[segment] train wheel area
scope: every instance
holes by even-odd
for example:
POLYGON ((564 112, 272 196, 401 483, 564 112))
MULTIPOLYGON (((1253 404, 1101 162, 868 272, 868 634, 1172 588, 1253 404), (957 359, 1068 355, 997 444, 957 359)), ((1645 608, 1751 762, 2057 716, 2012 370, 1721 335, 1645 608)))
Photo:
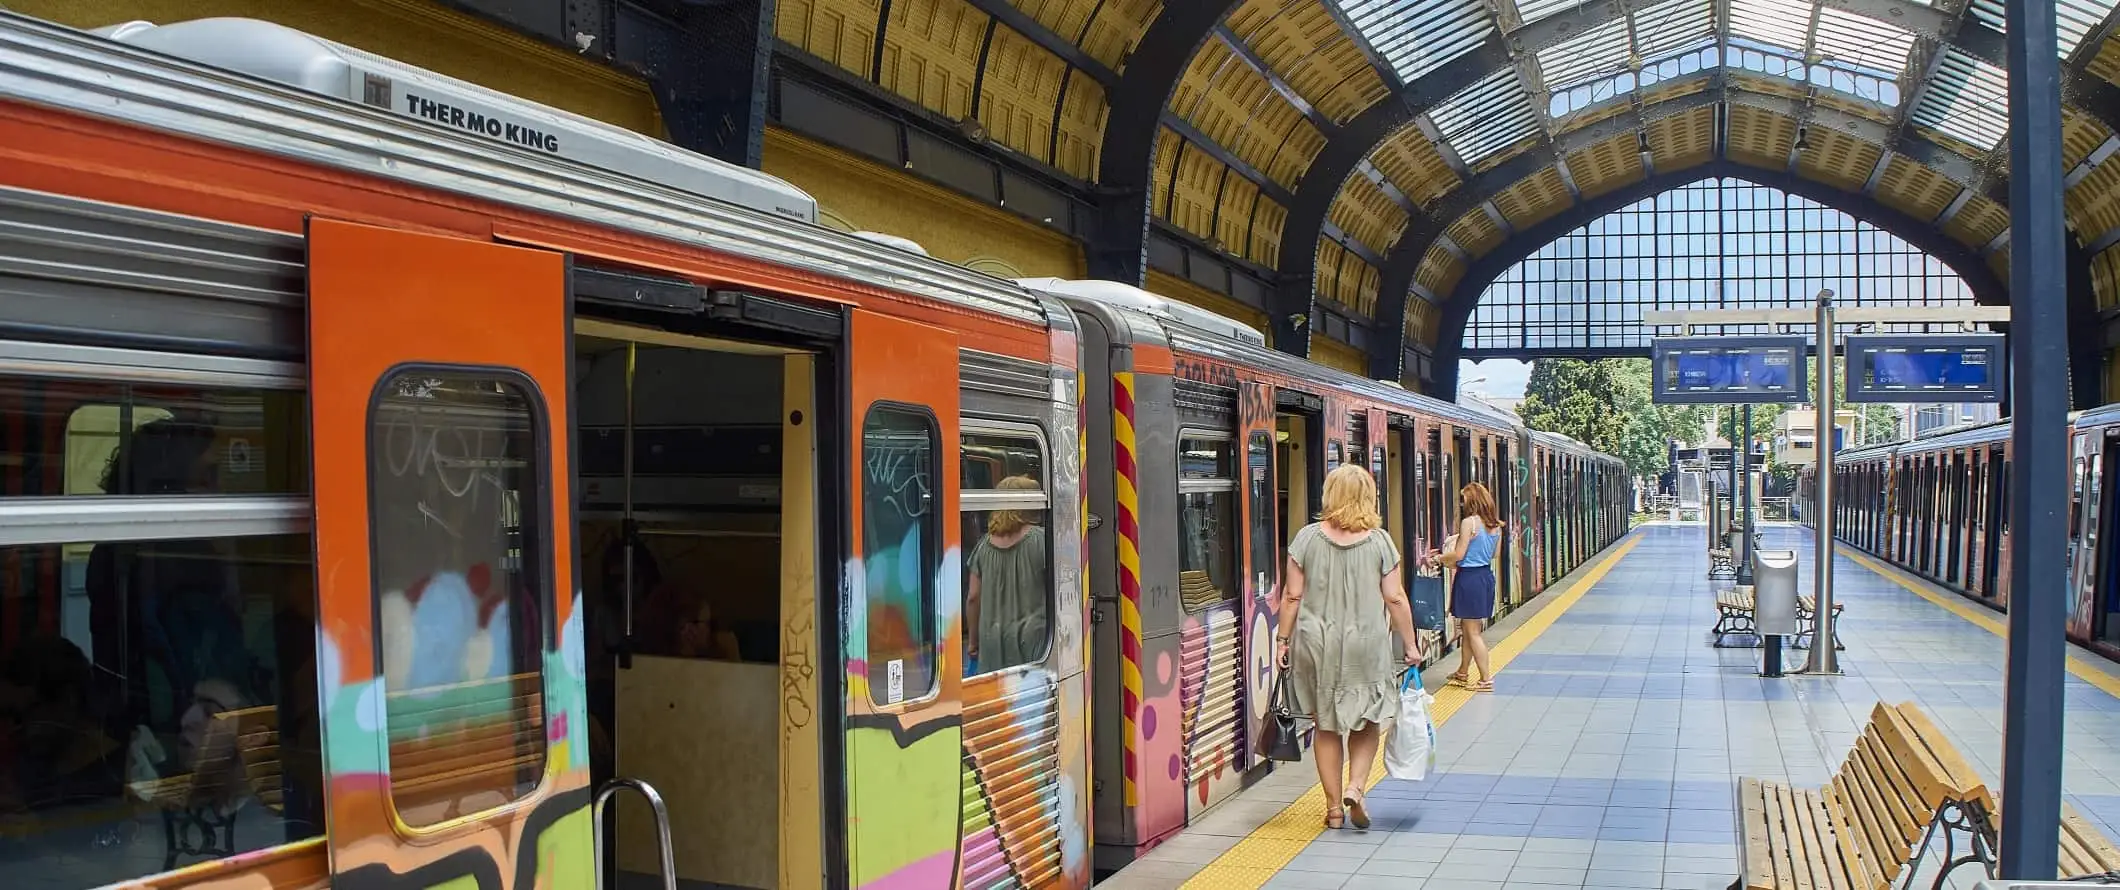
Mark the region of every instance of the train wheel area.
MULTIPOLYGON (((1936 725, 1989 788, 2000 787, 2005 644, 2000 616, 1842 546, 1836 567, 1836 597, 1846 605, 1840 678, 1758 677, 1760 650, 1710 647, 1703 633, 1716 614, 1701 525, 1648 523, 1557 585, 1554 597, 1497 642, 1495 692, 1475 695, 1440 686, 1456 659, 1429 668, 1438 746, 1436 768, 1426 782, 1385 779, 1380 764, 1368 793, 1369 831, 1325 829, 1316 773, 1308 763, 1288 765, 1098 886, 1116 888, 1378 888, 1607 887, 1721 890, 1739 876, 1738 776, 1805 788, 1828 786, 1862 736, 1876 706, 1910 703, 1936 725)), ((2065 800, 2090 826, 2113 838, 2120 812, 2120 671, 2087 652, 2070 652, 2065 800)), ((1764 546, 1812 553, 1811 529, 1776 522, 1763 528, 1764 546)), ((1916 856, 1914 886, 1930 886, 1942 856, 1940 843, 1916 856)), ((1979 869, 1962 867, 1945 886, 1973 886, 1979 869)))

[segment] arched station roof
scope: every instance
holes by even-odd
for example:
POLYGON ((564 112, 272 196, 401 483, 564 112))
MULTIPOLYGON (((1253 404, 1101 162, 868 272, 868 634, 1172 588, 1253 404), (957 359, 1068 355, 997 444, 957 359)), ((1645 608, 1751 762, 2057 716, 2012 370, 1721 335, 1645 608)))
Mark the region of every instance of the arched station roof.
MULTIPOLYGON (((1089 182, 1100 200, 1087 251, 1092 276, 1139 280, 1151 220, 1188 234, 1202 246, 1278 272, 1267 306, 1276 346, 1302 354, 1322 306, 1434 354, 1442 378, 1472 301, 1495 275, 1557 234, 1654 192, 1715 175, 1741 178, 1800 194, 1882 227, 1944 260, 1986 300, 2000 300, 2008 262, 2003 0, 1120 0, 782 0, 780 38, 965 122, 966 130, 1089 182)), ((2120 166, 2105 163, 2120 147, 2120 49, 2110 0, 2059 0, 2069 224, 2084 264, 2120 238, 2120 166)), ((1397 377, 1405 350, 1371 350, 1373 374, 1397 377)))

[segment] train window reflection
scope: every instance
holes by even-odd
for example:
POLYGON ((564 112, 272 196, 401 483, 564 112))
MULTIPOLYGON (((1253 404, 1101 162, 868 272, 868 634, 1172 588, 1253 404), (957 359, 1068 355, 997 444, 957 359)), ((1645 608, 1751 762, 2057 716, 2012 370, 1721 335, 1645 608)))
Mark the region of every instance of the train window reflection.
POLYGON ((1180 466, 1179 576, 1180 600, 1186 611, 1199 611, 1235 599, 1239 586, 1237 577, 1237 485, 1235 480, 1232 443, 1228 439, 1181 435, 1179 443, 1180 466))
POLYGON ((323 832, 311 543, 307 535, 0 547, 0 564, 21 568, 0 575, 0 815, 9 827, 4 859, 12 886, 101 886, 316 836, 323 832))
POLYGON ((890 706, 928 696, 935 686, 936 613, 934 573, 939 564, 941 527, 937 515, 941 493, 935 484, 938 435, 930 415, 905 408, 879 406, 871 409, 863 425, 861 496, 861 530, 865 584, 867 686, 873 703, 890 706))
POLYGON ((1036 439, 975 433, 962 436, 961 462, 961 540, 975 542, 967 550, 963 565, 964 676, 971 676, 1044 661, 1049 649, 1053 605, 1050 500, 1044 488, 1043 459, 1036 439))
POLYGON ((408 826, 433 825, 508 803, 532 791, 543 772, 545 753, 542 684, 544 608, 549 601, 540 492, 544 432, 529 391, 509 378, 483 372, 410 370, 385 381, 371 410, 370 450, 377 635, 381 644, 392 803, 408 826))
POLYGON ((100 381, 0 377, 0 405, 19 406, 0 411, 0 431, 18 468, 0 488, 0 496, 287 494, 308 491, 305 397, 299 392, 166 386, 146 386, 100 381))

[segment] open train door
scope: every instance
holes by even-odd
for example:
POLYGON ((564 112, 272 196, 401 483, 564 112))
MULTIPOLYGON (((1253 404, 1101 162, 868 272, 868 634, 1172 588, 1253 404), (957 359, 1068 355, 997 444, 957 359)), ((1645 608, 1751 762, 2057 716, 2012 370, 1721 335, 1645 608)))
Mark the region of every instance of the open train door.
POLYGON ((593 883, 585 708, 570 515, 569 332, 565 258, 555 253, 315 219, 309 223, 309 342, 319 607, 318 669, 333 887, 452 885, 588 887, 593 883))
POLYGON ((959 346, 954 332, 853 309, 848 356, 849 430, 859 433, 851 442, 851 560, 845 584, 845 757, 848 866, 851 886, 949 887, 954 881, 964 802, 961 710, 961 557, 958 526, 959 346))

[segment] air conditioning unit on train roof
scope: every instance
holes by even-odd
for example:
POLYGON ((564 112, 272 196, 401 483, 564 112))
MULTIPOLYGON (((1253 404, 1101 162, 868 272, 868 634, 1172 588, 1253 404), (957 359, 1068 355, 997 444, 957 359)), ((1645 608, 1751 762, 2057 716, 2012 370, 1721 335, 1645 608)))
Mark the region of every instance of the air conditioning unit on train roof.
POLYGON ((891 234, 871 231, 858 231, 852 233, 852 237, 858 238, 909 252, 924 257, 930 256, 923 246, 913 240, 891 234))
POLYGON ((1125 307, 1209 333, 1228 337, 1263 347, 1266 340, 1261 332, 1234 320, 1195 306, 1168 299, 1134 286, 1107 280, 1071 280, 1056 278, 1017 279, 1017 284, 1028 289, 1109 305, 1125 307))
POLYGON ((555 157, 695 195, 813 224, 818 220, 815 199, 788 183, 754 170, 694 153, 629 130, 382 57, 268 21, 230 17, 200 19, 159 26, 137 20, 93 31, 112 40, 328 96, 531 153, 555 157))

